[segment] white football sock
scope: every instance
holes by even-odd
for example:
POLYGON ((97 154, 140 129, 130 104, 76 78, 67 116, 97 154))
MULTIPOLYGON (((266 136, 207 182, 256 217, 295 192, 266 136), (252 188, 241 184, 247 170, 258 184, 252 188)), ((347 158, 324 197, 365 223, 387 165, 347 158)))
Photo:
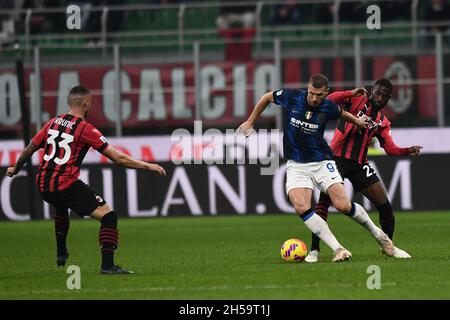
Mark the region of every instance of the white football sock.
POLYGON ((333 251, 333 252, 337 249, 343 247, 337 240, 329 228, 328 224, 319 216, 313 212, 311 213, 313 214, 306 218, 306 221, 304 220, 305 225, 316 235, 328 245, 333 251))
POLYGON ((353 216, 351 218, 355 221, 357 222, 369 231, 374 238, 378 238, 382 233, 383 232, 380 228, 375 225, 373 221, 372 221, 363 207, 357 203, 354 203, 355 208, 355 212, 353 216))

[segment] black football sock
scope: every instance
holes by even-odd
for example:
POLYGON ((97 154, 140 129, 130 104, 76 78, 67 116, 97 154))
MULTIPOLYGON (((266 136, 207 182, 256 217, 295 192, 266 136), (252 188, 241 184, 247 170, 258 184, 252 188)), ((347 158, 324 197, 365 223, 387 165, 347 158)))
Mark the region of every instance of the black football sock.
POLYGON ((70 224, 70 219, 68 215, 66 214, 57 214, 55 217, 54 221, 55 231, 57 246, 57 255, 59 256, 67 255, 66 240, 70 224))
POLYGON ((99 240, 102 256, 102 269, 107 269, 111 268, 114 264, 114 250, 117 249, 118 243, 117 217, 117 215, 113 210, 104 216, 101 220, 101 225, 99 233, 99 240))
POLYGON ((379 221, 382 229, 384 233, 386 233, 391 240, 393 239, 393 236, 395 228, 395 218, 393 210, 390 202, 388 200, 388 202, 380 206, 376 206, 376 207, 379 212, 379 221))
MULTIPOLYGON (((316 214, 317 214, 325 221, 327 220, 329 204, 321 201, 319 201, 316 206, 315 210, 316 214)), ((315 250, 320 251, 320 238, 312 232, 312 242, 310 250, 311 251, 315 250)))
POLYGON ((315 250, 320 251, 320 238, 316 235, 313 233, 312 234, 312 239, 310 251, 314 251, 315 250))

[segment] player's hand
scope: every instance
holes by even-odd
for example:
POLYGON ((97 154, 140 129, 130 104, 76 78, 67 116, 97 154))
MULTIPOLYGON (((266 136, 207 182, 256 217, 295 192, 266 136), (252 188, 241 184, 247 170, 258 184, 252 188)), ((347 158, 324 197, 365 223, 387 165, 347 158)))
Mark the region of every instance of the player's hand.
POLYGON ((356 118, 356 122, 355 125, 360 129, 366 129, 368 125, 368 117, 366 115, 362 115, 362 116, 356 118))
POLYGON ((362 95, 367 96, 368 92, 364 87, 358 87, 352 90, 352 95, 353 97, 357 97, 362 96, 362 95))
POLYGON ((8 177, 12 177, 17 174, 16 169, 15 171, 15 167, 8 167, 6 173, 6 174, 8 177))
POLYGON ((147 170, 155 171, 159 173, 160 175, 165 176, 166 176, 166 172, 164 168, 157 164, 155 164, 149 163, 147 168, 149 169, 147 170))
POLYGON ((415 156, 419 155, 421 150, 424 147, 420 146, 411 146, 408 151, 409 155, 414 156, 415 156))
POLYGON ((240 125, 236 132, 239 134, 244 134, 246 138, 247 137, 251 135, 253 131, 253 124, 252 124, 248 121, 246 121, 240 125))

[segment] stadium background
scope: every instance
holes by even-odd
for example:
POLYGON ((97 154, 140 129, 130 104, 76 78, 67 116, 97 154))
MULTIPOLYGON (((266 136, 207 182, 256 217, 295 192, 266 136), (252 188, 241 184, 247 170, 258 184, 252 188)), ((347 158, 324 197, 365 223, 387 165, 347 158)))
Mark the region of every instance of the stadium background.
MULTIPOLYGON (((416 158, 392 158, 381 155, 375 143, 371 159, 386 187, 396 210, 448 210, 444 181, 448 171, 450 108, 450 22, 447 0, 441 15, 430 15, 431 1, 293 1, 251 1, 247 3, 227 1, 146 1, 117 0, 113 1, 1 1, 0 98, 0 181, 1 195, 0 220, 30 220, 30 214, 25 170, 13 179, 4 178, 6 167, 14 163, 23 147, 23 128, 15 61, 20 54, 25 66, 26 105, 31 115, 31 135, 49 118, 66 110, 66 97, 69 88, 80 82, 93 92, 93 109, 88 119, 105 134, 113 145, 138 158, 160 162, 168 168, 168 177, 164 179, 144 172, 135 172, 112 166, 103 158, 90 152, 82 171, 82 178, 100 191, 122 216, 155 216, 240 214, 293 212, 283 193, 283 174, 271 176, 258 175, 263 158, 267 158, 267 150, 261 150, 255 165, 234 164, 230 165, 173 165, 172 160, 181 156, 180 145, 171 139, 172 132, 179 127, 194 132, 194 120, 201 120, 203 129, 218 128, 229 139, 226 129, 235 129, 246 118, 261 95, 276 88, 305 86, 310 74, 320 72, 329 77, 331 90, 349 89, 359 85, 369 86, 379 77, 391 78, 395 92, 385 111, 393 123, 393 135, 400 146, 423 144, 423 156, 416 158), (217 20, 225 8, 251 12, 252 26, 232 24, 227 29, 218 27, 217 20), (72 3, 81 6, 82 30, 68 30, 66 24, 66 7, 72 3), (366 24, 369 15, 365 10, 371 3, 381 7, 381 29, 370 30, 366 24), (289 16, 276 16, 282 6, 288 6, 289 16)), ((270 106, 258 124, 259 129, 281 129, 282 118, 278 108, 270 106)), ((205 158, 209 148, 223 149, 227 146, 194 141, 190 142, 192 160, 205 158)), ((36 218, 50 219, 51 212, 36 193, 33 200, 36 218)), ((368 210, 372 209, 366 200, 356 197, 368 210)), ((282 152, 278 140, 273 150, 282 152)), ((266 138, 259 135, 256 140, 264 142, 266 138)), ((243 152, 247 164, 249 160, 248 152, 243 152)), ((325 136, 331 138, 331 125, 325 136)), ((352 194, 351 185, 346 188, 352 194)))
MULTIPOLYGON (((448 249, 450 221, 447 184, 450 149, 450 82, 449 1, 390 0, 384 1, 307 0, 303 1, 244 1, 92 0, 63 1, 51 0, 1 0, 0 5, 0 225, 1 258, 0 299, 226 299, 296 299, 295 305, 281 305, 269 300, 273 318, 279 318, 282 309, 298 313, 316 312, 313 304, 300 305, 303 299, 449 299, 448 249), (387 157, 375 142, 368 156, 386 187, 396 213, 395 244, 410 253, 413 259, 391 259, 382 254, 366 232, 342 215, 331 214, 328 221, 333 233, 354 254, 350 263, 330 264, 333 253, 324 246, 318 264, 289 264, 280 259, 280 245, 291 236, 309 243, 310 231, 292 214, 293 210, 285 196, 281 136, 282 119, 279 107, 270 107, 257 124, 258 133, 245 140, 231 132, 248 116, 258 98, 265 92, 284 87, 304 87, 311 73, 322 72, 330 78, 331 91, 371 85, 379 77, 388 77, 394 84, 394 96, 384 110, 392 121, 394 139, 400 146, 423 145, 421 157, 387 157), (158 162, 167 169, 167 177, 120 168, 93 151, 87 154, 80 177, 99 191, 119 215, 120 244, 115 261, 137 273, 131 277, 99 277, 98 221, 82 221, 72 214, 68 243, 70 254, 68 265, 81 267, 81 290, 71 290, 69 269, 55 267, 55 247, 52 211, 38 195, 25 167, 14 179, 5 176, 6 168, 14 163, 22 150, 27 128, 32 136, 51 116, 67 111, 67 91, 78 82, 92 90, 94 103, 88 120, 101 130, 115 147, 140 159, 158 162), (226 7, 248 7, 249 26, 234 24, 224 28, 217 20, 226 7), (81 6, 81 30, 67 30, 65 9, 72 3, 81 6), (368 30, 366 9, 374 3, 381 8, 381 30, 368 30), (214 140, 206 134, 187 136, 181 142, 172 135, 177 128, 194 134, 194 120, 201 120, 202 132, 214 128, 214 140), (371 290, 369 267, 381 268, 381 290, 371 290), (25 106, 21 105, 18 61, 24 64, 25 106), (281 165, 271 176, 260 174, 269 167, 268 160, 281 165), (22 107, 29 111, 31 124, 24 127, 27 112, 22 113, 22 107)), ((160 310, 179 319, 184 301, 166 304, 156 300, 146 312, 160 310)), ((378 223, 378 215, 367 201, 354 193, 347 181, 347 192, 367 209, 372 219, 378 223)), ((325 135, 330 142, 334 124, 330 124, 325 135)), ((35 155, 31 172, 36 170, 39 156, 35 155)), ((209 303, 189 301, 189 305, 205 305, 209 303)), ((323 308, 319 311, 336 312, 336 308, 323 308)))

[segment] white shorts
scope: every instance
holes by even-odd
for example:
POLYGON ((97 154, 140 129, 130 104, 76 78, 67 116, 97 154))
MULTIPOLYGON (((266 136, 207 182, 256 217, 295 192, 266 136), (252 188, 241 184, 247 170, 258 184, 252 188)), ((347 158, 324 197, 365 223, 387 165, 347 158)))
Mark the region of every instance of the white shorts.
POLYGON ((344 183, 338 171, 334 160, 327 160, 319 162, 303 163, 296 162, 292 160, 288 160, 286 167, 286 194, 288 195, 290 190, 297 188, 306 188, 314 190, 314 186, 318 188, 321 191, 325 193, 330 186, 336 183, 344 183))

